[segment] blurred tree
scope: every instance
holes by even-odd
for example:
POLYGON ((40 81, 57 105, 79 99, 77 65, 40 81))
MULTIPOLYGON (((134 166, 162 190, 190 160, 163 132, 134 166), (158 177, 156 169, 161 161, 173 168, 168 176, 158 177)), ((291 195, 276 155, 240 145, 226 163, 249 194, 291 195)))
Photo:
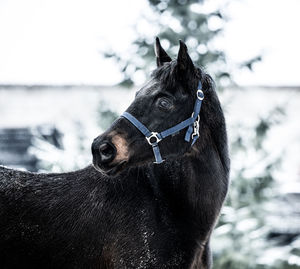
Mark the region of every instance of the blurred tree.
MULTIPOLYGON (((226 19, 219 8, 205 13, 202 7, 203 1, 195 0, 148 0, 152 12, 145 14, 137 24, 136 30, 137 34, 137 39, 132 45, 130 52, 131 57, 113 52, 106 52, 104 56, 114 58, 119 65, 124 78, 121 84, 125 86, 132 86, 134 78, 136 74, 141 75, 145 78, 154 67, 155 57, 153 47, 154 39, 153 32, 158 33, 162 44, 167 51, 172 55, 177 55, 178 45, 178 40, 181 39, 188 45, 191 57, 196 64, 200 66, 205 66, 218 82, 221 80, 226 81, 230 80, 230 75, 227 69, 225 56, 223 52, 214 48, 213 40, 222 30, 223 24, 226 19), (144 31, 140 25, 149 25, 154 31, 144 31)), ((224 0, 223 5, 228 2, 224 0)))
POLYGON ((108 129, 114 120, 116 120, 119 116, 117 112, 111 110, 109 106, 106 102, 102 101, 101 101, 99 105, 98 112, 98 123, 100 127, 104 130, 108 129))
POLYGON ((231 176, 232 182, 227 200, 222 212, 218 225, 213 235, 214 265, 214 269, 221 269, 225 268, 236 269, 250 268, 257 269, 285 269, 300 268, 300 265, 293 263, 293 259, 300 261, 300 238, 293 241, 288 245, 285 244, 281 245, 279 238, 270 239, 270 235, 276 224, 272 224, 267 220, 270 216, 270 204, 274 204, 278 196, 278 184, 275 180, 275 172, 277 171, 281 161, 281 156, 274 156, 267 150, 265 145, 270 131, 274 125, 279 124, 283 116, 284 112, 281 108, 276 107, 265 116, 258 120, 254 126, 239 125, 231 128, 235 129, 234 137, 232 137, 231 150, 232 163, 231 176))

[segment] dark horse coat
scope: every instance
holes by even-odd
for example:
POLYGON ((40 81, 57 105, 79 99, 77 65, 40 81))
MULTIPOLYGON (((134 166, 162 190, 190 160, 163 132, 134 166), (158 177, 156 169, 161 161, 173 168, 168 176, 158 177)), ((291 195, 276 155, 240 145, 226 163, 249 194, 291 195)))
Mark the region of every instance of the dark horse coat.
POLYGON ((200 137, 194 146, 184 140, 185 130, 160 142, 161 154, 167 160, 160 165, 153 164, 152 150, 141 133, 124 118, 120 118, 103 134, 94 140, 92 147, 94 165, 72 173, 50 174, 37 174, 0 167, 0 268, 127 268, 211 268, 209 240, 227 192, 229 164, 225 123, 222 111, 210 77, 194 66, 187 52, 186 46, 181 42, 177 59, 172 61, 156 40, 157 68, 148 83, 138 92, 134 101, 127 110, 152 130, 160 131, 172 126, 191 116, 198 80, 202 82, 205 97, 201 110, 200 137))

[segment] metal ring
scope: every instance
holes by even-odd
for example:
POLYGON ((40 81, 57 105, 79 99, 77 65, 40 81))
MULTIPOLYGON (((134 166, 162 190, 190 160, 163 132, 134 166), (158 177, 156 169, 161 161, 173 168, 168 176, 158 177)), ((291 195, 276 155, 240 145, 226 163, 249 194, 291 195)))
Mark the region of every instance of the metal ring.
POLYGON ((197 97, 199 100, 203 100, 204 98, 204 94, 202 90, 198 89, 197 92, 197 97), (199 95, 200 93, 200 97, 199 95))
POLYGON ((149 144, 150 145, 152 146, 157 144, 157 143, 161 141, 162 140, 158 137, 158 133, 156 132, 152 132, 150 136, 146 137, 146 139, 149 144), (155 138, 156 140, 155 142, 151 142, 151 138, 155 138))
POLYGON ((192 135, 192 139, 194 139, 194 137, 197 137, 198 139, 199 135, 200 134, 197 134, 193 133, 192 135))

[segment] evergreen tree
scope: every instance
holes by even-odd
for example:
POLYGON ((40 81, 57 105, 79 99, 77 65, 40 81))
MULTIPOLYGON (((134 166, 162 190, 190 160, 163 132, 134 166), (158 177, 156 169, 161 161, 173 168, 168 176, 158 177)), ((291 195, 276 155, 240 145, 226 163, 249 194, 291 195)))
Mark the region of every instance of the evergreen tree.
POLYGON ((271 240, 270 235, 274 227, 267 220, 269 216, 270 212, 268 208, 270 203, 274 202, 278 194, 276 190, 277 184, 275 180, 275 173, 279 167, 281 160, 281 156, 272 156, 265 146, 269 132, 274 125, 279 124, 283 116, 283 110, 277 107, 272 110, 264 117, 258 120, 254 126, 239 125, 230 127, 236 131, 232 137, 231 150, 231 157, 232 161, 231 178, 232 182, 229 193, 218 224, 213 234, 214 268, 219 269, 227 268, 234 269, 241 269, 245 268, 254 269, 281 269, 300 268, 299 266, 288 262, 297 253, 299 258, 300 243, 299 239, 295 241, 290 246, 280 245, 278 240, 274 239, 271 240), (272 253, 280 252, 282 254, 276 256, 272 253))
MULTIPOLYGON (((213 48, 213 40, 222 30, 222 26, 225 19, 220 9, 209 12, 202 12, 202 1, 196 0, 148 0, 149 6, 150 14, 144 14, 143 23, 148 23, 158 35, 165 49, 172 55, 177 55, 178 43, 179 39, 185 41, 189 48, 190 55, 195 63, 200 66, 205 66, 218 82, 221 78, 231 78, 226 68, 225 61, 225 56, 223 52, 213 48)), ((124 77, 121 85, 129 86, 133 84, 132 78, 136 72, 142 72, 148 75, 154 67, 154 61, 155 57, 153 48, 154 40, 154 36, 137 30, 137 39, 132 45, 130 51, 131 59, 126 55, 122 55, 111 52, 106 52, 104 56, 114 58, 119 65, 121 71, 124 77)))

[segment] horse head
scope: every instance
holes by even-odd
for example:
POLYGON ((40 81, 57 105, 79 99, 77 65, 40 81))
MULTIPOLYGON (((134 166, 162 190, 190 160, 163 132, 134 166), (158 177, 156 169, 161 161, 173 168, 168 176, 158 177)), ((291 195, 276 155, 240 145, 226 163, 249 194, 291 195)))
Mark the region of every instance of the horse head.
POLYGON ((205 95, 205 89, 210 87, 211 79, 199 68, 194 65, 188 53, 186 45, 180 40, 180 44, 177 59, 172 60, 161 46, 158 38, 156 38, 155 49, 157 67, 152 74, 150 80, 137 92, 134 100, 123 115, 115 121, 109 129, 95 139, 92 145, 93 163, 96 169, 109 175, 113 175, 121 171, 127 167, 136 166, 155 161, 160 164, 164 159, 175 158, 186 154, 191 151, 194 142, 195 131, 199 131, 200 108, 203 97, 202 87, 205 95), (183 122, 180 128, 172 128, 183 122))

